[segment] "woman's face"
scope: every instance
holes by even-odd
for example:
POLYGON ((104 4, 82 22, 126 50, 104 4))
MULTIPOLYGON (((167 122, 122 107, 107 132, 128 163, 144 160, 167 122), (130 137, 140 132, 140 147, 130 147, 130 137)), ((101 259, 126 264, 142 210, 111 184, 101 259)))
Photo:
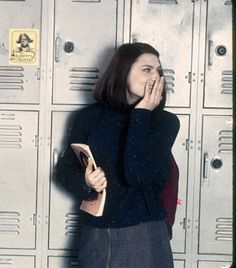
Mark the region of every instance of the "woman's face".
POLYGON ((148 53, 143 53, 145 54, 140 55, 131 67, 130 71, 128 75, 127 82, 128 87, 127 90, 127 100, 129 104, 133 104, 134 103, 144 96, 144 91, 146 83, 150 80, 154 80, 159 76, 159 72, 161 68, 160 64, 159 59, 156 55, 148 53))

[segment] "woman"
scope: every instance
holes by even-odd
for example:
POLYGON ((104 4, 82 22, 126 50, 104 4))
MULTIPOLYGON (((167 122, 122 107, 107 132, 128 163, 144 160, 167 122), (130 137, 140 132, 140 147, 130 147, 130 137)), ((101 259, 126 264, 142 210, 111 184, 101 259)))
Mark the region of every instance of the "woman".
POLYGON ((171 149, 179 129, 179 121, 175 115, 163 110, 165 105, 166 95, 163 76, 158 52, 149 44, 141 43, 123 44, 115 53, 108 67, 98 82, 93 93, 97 102, 79 111, 75 119, 67 151, 62 155, 57 168, 58 178, 66 187, 80 198, 85 200, 95 198, 98 192, 106 188, 107 195, 103 215, 99 217, 95 217, 82 211, 79 214, 84 225, 80 239, 79 262, 81 268, 89 267, 132 268, 173 268, 173 261, 165 218, 167 213, 158 199, 164 187, 170 168, 171 149), (84 173, 75 155, 70 147, 70 143, 85 143, 89 145, 98 166, 94 171, 90 160, 84 173))

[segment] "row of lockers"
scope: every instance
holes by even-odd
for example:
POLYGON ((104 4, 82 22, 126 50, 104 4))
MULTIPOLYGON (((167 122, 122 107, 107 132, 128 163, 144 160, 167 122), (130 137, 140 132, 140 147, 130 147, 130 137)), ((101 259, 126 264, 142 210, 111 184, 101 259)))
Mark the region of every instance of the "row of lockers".
MULTIPOLYGON (((74 0, 70 2, 66 0, 55 1, 54 24, 53 38, 48 37, 48 42, 53 41, 54 54, 50 55, 53 72, 53 89, 52 104, 83 104, 91 102, 91 90, 115 49, 120 35, 128 35, 131 42, 144 41, 152 44, 160 51, 168 92, 168 107, 190 107, 191 93, 191 82, 199 78, 204 94, 203 107, 232 108, 232 52, 231 1, 214 0, 198 1, 182 0, 178 1, 142 0, 118 1, 102 0, 84 1, 74 0), (201 4, 201 18, 203 30, 204 49, 199 56, 205 58, 200 77, 196 77, 197 66, 193 66, 192 53, 199 36, 197 28, 195 9, 201 4)), ((38 104, 40 97, 40 58, 37 64, 32 65, 26 64, 9 64, 9 55, 12 49, 19 49, 20 44, 9 40, 9 31, 17 27, 23 30, 19 32, 23 34, 25 28, 39 29, 39 35, 41 34, 42 16, 41 10, 42 0, 29 0, 25 1, 1 1, 0 17, 2 18, 1 28, 0 61, 0 103, 38 104), (17 15, 20 9, 21 16, 17 15)), ((40 54, 40 48, 43 44, 39 44, 36 53, 40 54)), ((36 32, 36 37, 40 40, 36 32)))
MULTIPOLYGON (((24 249, 35 248, 36 231, 37 197, 38 147, 37 143, 38 133, 38 112, 30 111, 0 111, 0 160, 2 166, 7 168, 2 170, 1 175, 0 202, 0 248, 20 248, 24 249)), ((232 230, 232 195, 231 191, 232 177, 232 116, 203 115, 201 173, 192 179, 201 182, 200 193, 200 205, 194 209, 200 209, 199 230, 199 253, 226 254, 231 254, 232 230), (221 190, 224 184, 224 191, 221 190)), ((48 249, 70 249, 77 248, 77 244, 79 232, 79 220, 75 201, 65 190, 61 189, 52 175, 51 179, 50 196, 49 227, 48 249)), ((189 154, 188 145, 190 116, 186 114, 178 114, 181 126, 173 151, 180 169, 180 182, 178 206, 176 220, 174 227, 174 237, 172 241, 172 248, 175 253, 182 253, 186 252, 187 213, 188 171, 191 166, 188 162, 189 154)), ((55 111, 52 115, 51 167, 55 165, 60 152, 64 149, 67 129, 74 113, 69 112, 55 111)))
POLYGON ((166 80, 168 95, 167 106, 175 111, 181 122, 181 128, 173 149, 180 171, 180 186, 176 220, 173 232, 172 249, 176 256, 182 256, 175 261, 175 268, 187 268, 190 256, 214 254, 209 258, 199 260, 191 257, 198 268, 225 268, 232 252, 232 119, 228 111, 232 106, 232 41, 231 10, 232 0, 92 0, 56 0, 52 1, 36 0, 0 1, 1 33, 0 56, 0 103, 4 104, 0 111, 0 162, 2 167, 0 177, 0 248, 4 253, 0 258, 0 267, 27 268, 40 267, 39 258, 48 259, 47 268, 77 267, 76 258, 58 256, 72 255, 70 250, 78 248, 79 222, 75 200, 56 183, 53 172, 58 157, 65 145, 66 132, 74 115, 70 104, 87 104, 92 101, 91 90, 117 46, 124 42, 149 42, 159 50, 166 80), (35 52, 35 64, 16 63, 21 48, 19 40, 22 33, 28 34, 33 42, 29 43, 30 52, 35 52), (23 249, 20 254, 29 255, 27 249, 40 250, 37 245, 39 240, 47 241, 46 251, 55 256, 16 256, 18 251, 23 249), (39 177, 43 168, 41 157, 46 154, 51 156, 51 176, 39 177), (45 133, 45 128, 50 129, 51 139, 42 141, 51 145, 44 147, 39 142, 39 133, 45 133), (202 129, 201 139, 192 143, 194 127, 202 129), (45 109, 52 111, 51 118, 43 119, 45 109), (40 213, 48 214, 48 221, 39 221, 40 213), (202 115, 197 115, 199 122, 194 125, 196 118, 195 112, 200 112, 201 108, 205 109, 202 115), (47 97, 40 92, 47 79, 48 88, 44 90, 47 97), (50 181, 49 188, 41 189, 42 179, 46 184, 50 181), (40 197, 47 195, 43 211, 40 197), (212 110, 207 108, 223 108, 227 113, 212 110), (197 212, 198 219, 193 223, 193 214, 197 212), (20 104, 14 110, 9 104, 20 104), (222 259, 213 259, 217 255, 221 255, 222 259), (192 169, 198 170, 193 175, 192 169), (194 151, 196 158, 192 157, 194 151), (194 236, 197 241, 192 241, 194 236))
MULTIPOLYGON (((36 260, 35 261, 35 256, 1 256, 0 254, 0 267, 9 268, 17 268, 21 267, 28 268, 36 268, 35 264, 36 260)), ((76 258, 77 257, 59 257, 50 256, 48 259, 47 264, 47 268, 66 268, 64 267, 73 268, 79 268, 76 258)), ((226 262, 214 261, 199 261, 198 264, 197 268, 228 268, 230 264, 230 263, 226 262)), ((184 260, 175 260, 174 263, 175 268, 187 268, 184 260)))

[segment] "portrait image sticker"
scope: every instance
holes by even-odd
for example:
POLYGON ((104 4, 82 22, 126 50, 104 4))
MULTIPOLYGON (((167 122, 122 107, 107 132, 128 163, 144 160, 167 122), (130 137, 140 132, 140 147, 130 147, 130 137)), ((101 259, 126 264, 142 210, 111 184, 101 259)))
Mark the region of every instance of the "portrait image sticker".
POLYGON ((10 29, 9 32, 9 64, 28 65, 37 65, 39 61, 39 30, 37 29, 10 29))

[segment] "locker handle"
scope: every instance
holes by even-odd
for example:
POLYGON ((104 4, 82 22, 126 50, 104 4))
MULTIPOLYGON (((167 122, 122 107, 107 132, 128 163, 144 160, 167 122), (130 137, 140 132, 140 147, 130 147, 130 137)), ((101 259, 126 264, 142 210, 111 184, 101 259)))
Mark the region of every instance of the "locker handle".
POLYGON ((61 37, 57 36, 55 42, 55 61, 58 62, 59 62, 59 58, 60 44, 60 38, 61 37))
POLYGON ((208 172, 209 158, 208 153, 204 153, 204 157, 203 170, 203 181, 206 182, 208 176, 208 172))
POLYGON ((212 66, 213 58, 213 42, 214 41, 210 40, 208 42, 208 66, 212 66))

